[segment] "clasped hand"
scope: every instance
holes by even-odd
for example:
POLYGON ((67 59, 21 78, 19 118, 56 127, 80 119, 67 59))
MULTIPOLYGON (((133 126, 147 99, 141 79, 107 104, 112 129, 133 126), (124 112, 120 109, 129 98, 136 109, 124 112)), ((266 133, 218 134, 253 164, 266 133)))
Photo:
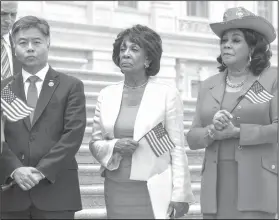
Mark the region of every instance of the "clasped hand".
POLYGON ((121 138, 123 139, 119 139, 116 143, 114 148, 115 152, 117 152, 123 155, 132 155, 139 145, 138 142, 133 140, 134 139, 126 138, 121 138))
POLYGON ((222 140, 228 138, 237 137, 237 136, 239 132, 239 128, 235 127, 231 120, 234 117, 228 111, 224 110, 220 110, 214 115, 213 120, 213 125, 210 126, 211 133, 213 134, 213 139, 216 140, 222 140))
POLYGON ((21 189, 25 191, 29 190, 39 183, 43 178, 42 174, 35 168, 33 167, 21 167, 16 169, 13 175, 13 177, 15 181, 21 189))
POLYGON ((171 201, 168 208, 167 213, 167 217, 165 218, 169 219, 180 218, 186 214, 188 213, 189 209, 189 203, 185 202, 175 202, 171 201))

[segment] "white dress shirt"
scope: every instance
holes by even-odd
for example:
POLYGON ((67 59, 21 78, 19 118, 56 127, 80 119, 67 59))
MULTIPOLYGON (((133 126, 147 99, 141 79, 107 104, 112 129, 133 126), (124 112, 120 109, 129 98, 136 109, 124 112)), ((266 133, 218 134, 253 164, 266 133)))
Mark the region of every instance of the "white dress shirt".
MULTIPOLYGON (((35 75, 39 77, 40 80, 39 80, 35 83, 37 88, 38 93, 38 97, 39 97, 45 77, 49 69, 49 64, 46 64, 46 66, 38 72, 35 75)), ((34 76, 23 69, 22 70, 23 82, 24 86, 25 96, 27 100, 27 94, 30 83, 28 79, 30 76, 34 76)))
MULTIPOLYGON (((10 67, 12 75, 14 75, 13 70, 13 61, 12 52, 11 43, 9 37, 9 33, 4 35, 3 36, 4 42, 4 46, 7 52, 10 65, 10 67)), ((2 64, 1 66, 1 73, 2 71, 2 64)))

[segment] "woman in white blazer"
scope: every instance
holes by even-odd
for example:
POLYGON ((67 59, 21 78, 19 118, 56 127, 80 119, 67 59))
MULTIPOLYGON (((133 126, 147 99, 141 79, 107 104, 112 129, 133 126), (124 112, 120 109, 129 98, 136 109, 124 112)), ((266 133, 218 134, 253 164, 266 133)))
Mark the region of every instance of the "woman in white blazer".
POLYGON ((107 218, 142 218, 166 218, 169 213, 176 213, 176 218, 188 212, 189 206, 194 200, 192 191, 188 161, 184 144, 183 121, 183 106, 178 91, 170 86, 151 78, 159 72, 162 49, 162 41, 158 34, 146 26, 136 25, 119 33, 113 45, 113 61, 121 70, 125 77, 124 81, 107 87, 100 91, 97 103, 93 122, 92 139, 89 145, 91 152, 101 165, 101 175, 105 177, 104 190, 107 213, 107 218), (145 135, 161 122, 175 147, 157 157, 149 145, 145 135))

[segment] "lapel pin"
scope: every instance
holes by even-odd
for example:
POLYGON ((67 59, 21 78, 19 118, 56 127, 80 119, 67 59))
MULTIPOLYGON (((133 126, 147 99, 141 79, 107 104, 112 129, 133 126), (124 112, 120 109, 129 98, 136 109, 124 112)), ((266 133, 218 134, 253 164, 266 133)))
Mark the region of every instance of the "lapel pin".
POLYGON ((54 82, 52 81, 51 80, 48 84, 48 86, 52 87, 53 85, 54 87, 54 82))

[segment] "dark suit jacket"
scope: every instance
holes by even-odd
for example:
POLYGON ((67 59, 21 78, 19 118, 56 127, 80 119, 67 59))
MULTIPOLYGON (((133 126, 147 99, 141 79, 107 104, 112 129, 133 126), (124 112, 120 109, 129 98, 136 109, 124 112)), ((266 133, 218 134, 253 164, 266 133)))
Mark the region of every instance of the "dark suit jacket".
MULTIPOLYGON (((253 104, 246 99, 242 99, 239 103, 234 104, 235 108, 232 112, 233 118, 232 122, 235 126, 240 127, 240 139, 228 139, 221 141, 214 141, 210 146, 206 147, 208 143, 208 139, 206 138, 207 126, 212 124, 212 119, 215 113, 220 109, 225 89, 225 73, 221 73, 213 76, 203 82, 198 97, 195 116, 190 130, 187 135, 187 142, 192 150, 205 148, 205 155, 202 170, 201 195, 201 211, 204 213, 216 213, 217 209, 217 173, 218 151, 220 144, 235 148, 235 159, 238 164, 238 195, 237 208, 241 211, 261 211, 273 213, 277 213, 277 179, 278 175, 277 162, 277 152, 278 148, 277 127, 278 120, 277 111, 277 98, 278 94, 277 83, 277 76, 268 70, 261 74, 259 81, 267 91, 275 96, 268 102, 260 104, 253 104)), ((241 94, 245 94, 257 77, 251 76, 248 80, 241 94)))
POLYGON ((13 75, 16 75, 20 73, 22 68, 22 64, 19 61, 15 55, 15 51, 13 42, 10 34, 9 37, 9 38, 11 46, 12 53, 13 65, 13 75))
MULTIPOLYGON (((5 137, 9 147, 4 147, 0 162, 0 166, 4 168, 0 175, 0 179, 8 183, 10 174, 17 168, 23 166, 31 166, 36 168, 44 174, 46 178, 40 181, 40 183, 30 190, 26 191, 21 190, 17 185, 3 193, 2 198, 4 202, 2 206, 2 211, 20 211, 28 208, 32 202, 38 209, 50 211, 69 210, 81 210, 81 200, 77 168, 78 167, 75 156, 82 142, 86 124, 86 114, 84 88, 83 84, 80 80, 62 73, 57 72, 50 68, 45 78, 40 96, 38 100, 33 119, 33 125, 30 125, 30 121, 29 116, 23 119, 13 123, 6 121, 5 130, 5 137), (50 80, 54 85, 49 84, 50 80)), ((22 80, 22 74, 17 74, 11 84, 12 89, 17 96, 26 102, 24 87, 22 80)))

